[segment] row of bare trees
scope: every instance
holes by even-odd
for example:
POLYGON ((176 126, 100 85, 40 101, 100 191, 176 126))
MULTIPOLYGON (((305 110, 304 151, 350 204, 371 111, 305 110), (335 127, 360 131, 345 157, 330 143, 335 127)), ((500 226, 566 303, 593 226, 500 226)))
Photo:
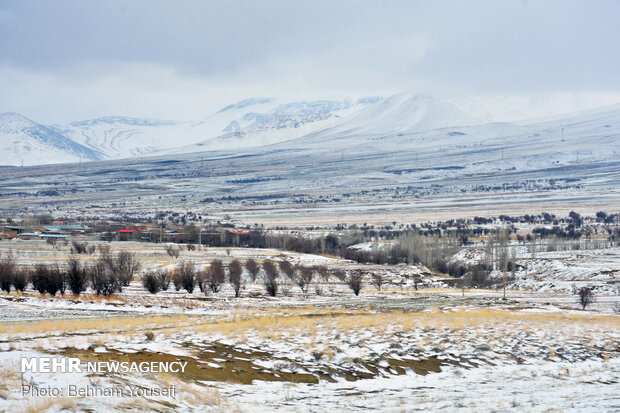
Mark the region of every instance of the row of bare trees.
POLYGON ((5 254, 0 257, 0 287, 8 293, 12 287, 17 291, 23 291, 31 282, 34 289, 42 294, 46 293, 53 296, 58 293, 63 294, 68 290, 75 295, 79 295, 90 287, 95 294, 108 296, 117 292, 121 292, 124 287, 128 286, 140 268, 140 264, 136 259, 134 254, 127 251, 121 251, 114 255, 110 253, 108 249, 101 253, 100 257, 91 265, 85 265, 75 256, 71 256, 65 265, 53 264, 38 264, 33 267, 18 266, 13 254, 5 254))
POLYGON ((237 259, 233 261, 227 266, 228 274, 221 260, 216 260, 212 260, 208 268, 202 271, 198 271, 193 262, 181 262, 176 266, 172 272, 164 270, 149 271, 142 275, 142 280, 143 286, 152 294, 168 290, 170 282, 172 282, 176 291, 184 289, 189 293, 193 293, 197 285, 201 292, 205 292, 218 293, 226 282, 229 282, 233 288, 236 297, 238 297, 242 286, 243 280, 242 278, 243 268, 241 264, 237 259))
MULTIPOLYGON (((214 259, 205 270, 199 271, 192 262, 181 262, 170 272, 162 270, 145 272, 142 277, 143 287, 153 294, 167 290, 171 281, 176 291, 183 289, 192 294, 197 286, 201 292, 217 294, 225 283, 229 283, 235 292, 235 297, 239 297, 244 280, 243 278, 244 266, 251 281, 256 282, 262 269, 262 278, 266 293, 271 296, 276 296, 285 277, 300 288, 303 293, 307 293, 309 286, 317 276, 328 282, 331 274, 345 284, 346 283, 357 296, 363 287, 363 273, 359 271, 353 271, 348 275, 344 270, 338 269, 330 271, 326 265, 309 266, 294 265, 287 260, 275 261, 266 259, 261 266, 256 260, 250 258, 243 264, 238 260, 233 260, 226 268, 221 260, 214 259)), ((383 275, 372 275, 372 284, 380 289, 383 283, 383 275)))

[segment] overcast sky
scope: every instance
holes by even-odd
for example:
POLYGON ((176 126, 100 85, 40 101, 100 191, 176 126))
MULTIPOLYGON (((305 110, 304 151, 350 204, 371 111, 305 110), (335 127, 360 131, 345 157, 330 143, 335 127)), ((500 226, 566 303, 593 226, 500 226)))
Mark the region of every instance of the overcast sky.
POLYGON ((230 103, 250 97, 261 96, 292 99, 355 98, 370 95, 386 96, 399 92, 424 93, 440 97, 465 96, 484 103, 497 119, 554 113, 620 102, 620 23, 620 1, 463 0, 459 1, 345 1, 290 0, 216 1, 65 1, 61 0, 21 1, 0 0, 0 112, 15 111, 42 123, 59 123, 108 115, 177 119, 199 119, 230 103))

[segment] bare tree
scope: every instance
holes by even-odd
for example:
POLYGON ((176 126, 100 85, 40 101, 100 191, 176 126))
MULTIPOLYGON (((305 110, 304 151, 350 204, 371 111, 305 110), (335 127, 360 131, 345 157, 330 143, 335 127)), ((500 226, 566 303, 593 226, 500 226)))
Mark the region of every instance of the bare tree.
POLYGON ((464 298, 464 293, 465 289, 471 286, 473 282, 473 276, 472 272, 467 273, 461 277, 460 282, 460 286, 462 290, 462 295, 464 298))
POLYGON ((110 254, 110 249, 111 249, 110 245, 106 245, 102 244, 98 246, 98 247, 100 254, 105 256, 110 254))
POLYGON ((14 256, 12 252, 0 256, 0 288, 6 292, 10 292, 11 286, 12 286, 16 270, 16 261, 14 256))
POLYGON ((357 271, 354 271, 348 276, 347 280, 347 284, 352 291, 353 291, 356 296, 358 296, 363 286, 363 276, 361 272, 357 271))
POLYGON ((263 269, 265 273, 264 283, 267 293, 272 296, 276 296, 278 289, 278 278, 279 274, 278 269, 274 262, 270 260, 265 260, 263 264, 263 269))
POLYGON ((87 272, 81 263, 75 256, 71 256, 67 264, 67 278, 68 286, 71 291, 74 295, 78 295, 85 291, 87 287, 87 272))
POLYGON ((161 287, 163 291, 167 291, 169 288, 170 283, 171 279, 171 275, 169 271, 165 270, 159 270, 158 272, 157 270, 158 279, 159 277, 161 287))
POLYGON ((207 273, 207 284, 210 290, 214 293, 219 292, 221 286, 225 281, 225 273, 222 262, 223 261, 215 259, 216 260, 211 261, 210 267, 207 273))
POLYGON ((13 279, 13 286, 17 292, 23 292, 23 291, 30 281, 30 271, 25 268, 19 268, 14 272, 13 279))
POLYGON ((109 264, 104 257, 102 257, 94 263, 89 269, 89 276, 91 283, 93 289, 97 295, 109 296, 115 293, 120 288, 118 280, 111 268, 109 264))
POLYGON ((371 275, 371 283, 380 291, 382 286, 384 283, 384 278, 383 274, 376 272, 371 275))
POLYGON ((181 287, 185 289, 188 293, 193 293, 197 282, 196 270, 194 264, 191 262, 182 262, 177 265, 173 278, 173 281, 178 291, 181 287))
POLYGON ((342 269, 338 268, 333 271, 334 276, 341 282, 345 282, 347 277, 346 271, 342 269))
POLYGON ((229 277, 229 281, 235 292, 235 297, 238 298, 239 294, 242 284, 242 267, 241 263, 237 260, 233 260, 228 267, 229 277))
POLYGON ((83 242, 73 241, 72 243, 71 252, 73 253, 80 254, 84 254, 88 253, 88 244, 87 242, 83 242))
POLYGON ((286 275, 290 280, 291 282, 295 282, 295 274, 295 269, 293 265, 288 261, 287 260, 283 260, 278 262, 279 267, 280 271, 286 275))
POLYGON ((169 256, 173 258, 178 258, 180 254, 180 249, 175 247, 172 245, 166 245, 165 248, 166 251, 169 256))
POLYGON ((108 260, 109 265, 111 266, 111 270, 115 272, 115 274, 119 281, 121 287, 129 285, 135 274, 141 267, 134 254, 128 251, 121 251, 112 259, 108 260))
POLYGON ((592 288, 587 287, 583 287, 578 290, 579 300, 583 310, 585 310, 588 305, 594 301, 594 294, 592 288))
POLYGON ((303 293, 307 293, 309 285, 312 281, 314 273, 314 268, 310 267, 300 266, 298 268, 299 272, 299 276, 297 278, 297 285, 299 286, 303 293))
POLYGON ((258 264, 254 259, 251 258, 246 261, 245 265, 246 269, 248 272, 253 283, 254 281, 255 283, 258 274, 260 270, 260 266, 258 264))
POLYGON ((149 271, 142 275, 142 283, 144 288, 152 294, 155 294, 162 290, 161 280, 157 272, 149 271))
POLYGON ((325 265, 317 265, 315 268, 318 274, 326 283, 329 282, 329 276, 328 267, 325 265))
POLYGON ((416 291, 418 290, 418 286, 421 281, 421 275, 417 274, 413 275, 414 287, 416 291))

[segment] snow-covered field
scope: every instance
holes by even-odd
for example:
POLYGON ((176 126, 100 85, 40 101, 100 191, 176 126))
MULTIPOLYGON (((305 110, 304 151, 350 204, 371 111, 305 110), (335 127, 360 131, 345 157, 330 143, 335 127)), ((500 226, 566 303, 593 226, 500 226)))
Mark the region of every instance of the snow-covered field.
MULTIPOLYGON (((145 268, 172 268, 181 260, 191 260, 201 267, 213 259, 286 259, 306 265, 324 264, 331 268, 383 272, 388 281, 379 292, 367 279, 359 297, 334 278, 314 282, 306 294, 290 282, 282 284, 278 297, 267 297, 260 282, 247 282, 238 300, 228 285, 217 293, 170 291, 149 295, 137 280, 115 297, 103 298, 87 293, 79 297, 44 297, 31 290, 0 296, 0 411, 190 411, 330 411, 337 408, 347 411, 371 410, 390 411, 615 411, 619 410, 620 362, 620 297, 611 290, 597 293, 598 301, 582 311, 575 295, 560 288, 527 288, 517 280, 503 301, 501 290, 456 289, 443 287, 442 277, 431 276, 424 267, 362 265, 334 258, 272 250, 207 248, 197 251, 183 251, 178 259, 169 258, 160 244, 112 243, 112 252, 122 248, 134 252, 145 268), (188 362, 188 370, 182 374, 168 373, 56 373, 19 373, 20 357, 38 355, 79 357, 82 362, 120 360, 135 362, 170 360, 188 362), (128 389, 122 397, 68 397, 69 384, 98 390, 118 387, 128 389), (35 397, 21 394, 21 383, 61 389, 63 397, 35 397), (176 388, 175 396, 132 395, 131 389, 171 388, 176 388), (409 280, 415 274, 424 279, 418 291, 409 280)), ((545 275, 557 283, 562 280, 560 265, 575 269, 565 282, 607 282, 596 274, 615 269, 617 249, 538 253, 533 263, 552 262, 552 267, 537 266, 538 280, 546 286, 545 275)), ((69 251, 37 241, 0 243, 0 249, 15 249, 20 264, 64 261, 69 251)), ((476 257, 471 251, 458 257, 476 257)))

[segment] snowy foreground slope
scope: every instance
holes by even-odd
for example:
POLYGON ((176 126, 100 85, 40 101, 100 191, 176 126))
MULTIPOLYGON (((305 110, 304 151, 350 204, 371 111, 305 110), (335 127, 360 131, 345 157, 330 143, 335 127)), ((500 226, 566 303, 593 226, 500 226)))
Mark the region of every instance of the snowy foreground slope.
MULTIPOLYGON (((394 412, 407 411, 515 411, 574 411, 613 412, 619 409, 617 390, 620 379, 620 317, 614 313, 619 295, 605 297, 583 312, 574 294, 509 290, 505 301, 500 290, 435 288, 433 284, 445 278, 424 272, 420 289, 416 289, 411 278, 421 267, 372 265, 372 271, 382 271, 407 280, 406 284, 386 282, 380 291, 367 282, 358 297, 335 277, 313 280, 313 289, 303 293, 292 280, 282 280, 277 297, 267 297, 262 280, 248 278, 239 298, 234 298, 232 287, 225 283, 218 293, 170 289, 149 295, 137 278, 115 296, 104 299, 86 293, 79 296, 49 297, 29 288, 21 294, 0 295, 0 395, 0 411, 14 411, 37 404, 43 400, 20 392, 22 382, 58 389, 65 396, 45 399, 50 409, 101 412, 132 411, 239 411, 243 412, 365 410, 394 412), (187 370, 181 374, 142 374, 138 372, 101 374, 63 373, 19 373, 19 358, 37 355, 77 357, 84 363, 113 360, 139 362, 170 360, 187 362, 187 370), (177 388, 177 396, 138 397, 124 391, 122 397, 67 397, 70 384, 91 389, 177 388)), ((267 249, 209 247, 198 250, 182 250, 180 258, 170 258, 161 244, 130 242, 111 242, 112 251, 134 251, 145 269, 172 269, 188 259, 202 270, 216 257, 227 264, 234 259, 286 259, 305 265, 322 263, 331 268, 352 269, 360 264, 337 258, 267 249)), ((16 248, 20 263, 66 261, 70 246, 56 247, 41 241, 1 241, 0 249, 16 248)))

